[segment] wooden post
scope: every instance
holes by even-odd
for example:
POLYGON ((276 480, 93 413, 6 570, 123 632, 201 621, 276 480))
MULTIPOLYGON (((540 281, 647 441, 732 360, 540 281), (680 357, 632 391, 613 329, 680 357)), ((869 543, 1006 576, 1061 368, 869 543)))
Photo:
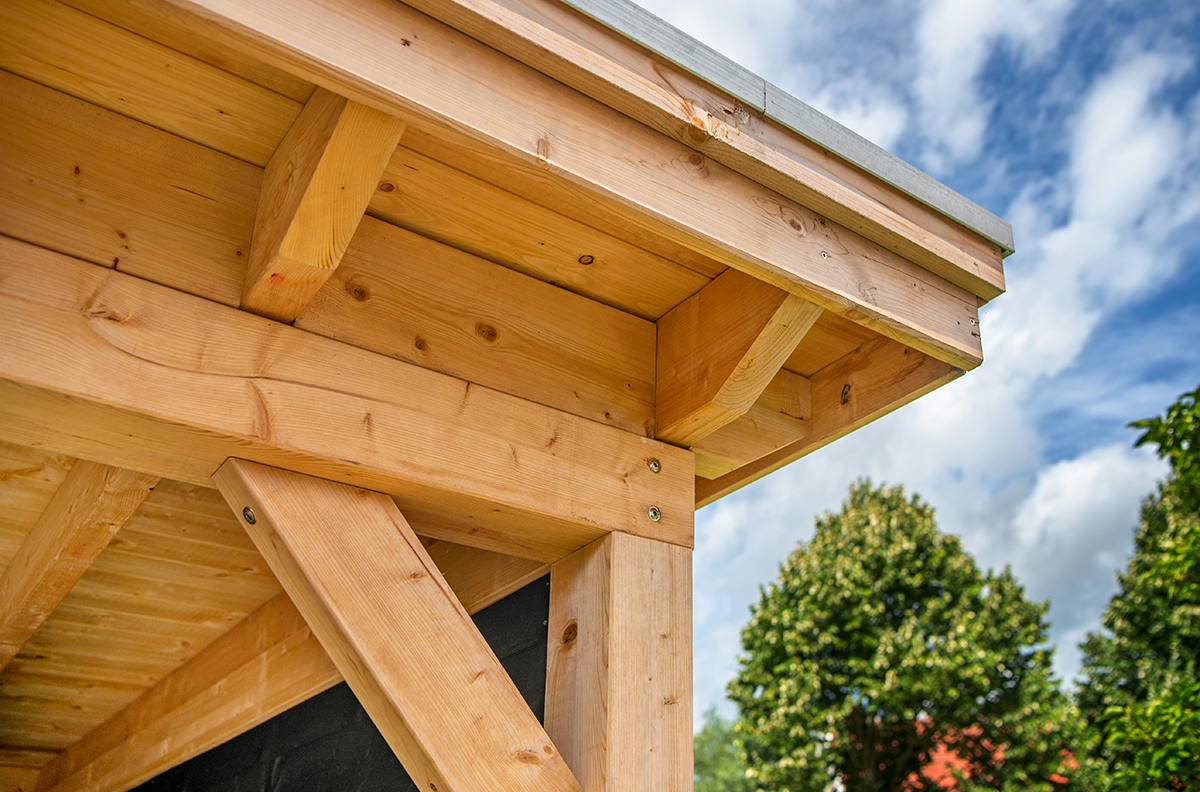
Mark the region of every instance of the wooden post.
POLYGON ((573 553, 552 567, 545 727, 586 792, 685 792, 692 789, 691 550, 625 534, 614 533, 573 553))

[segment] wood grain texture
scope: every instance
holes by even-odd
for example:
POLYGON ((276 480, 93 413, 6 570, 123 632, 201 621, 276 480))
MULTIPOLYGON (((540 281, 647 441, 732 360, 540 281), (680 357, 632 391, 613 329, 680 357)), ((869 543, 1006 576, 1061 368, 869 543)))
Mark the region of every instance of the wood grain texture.
POLYGON ((641 435, 649 435, 653 420, 655 327, 652 323, 371 218, 366 218, 336 273, 294 323, 296 327, 641 435))
POLYGON ((0 148, 7 154, 0 170, 0 230, 3 234, 226 304, 237 306, 251 240, 261 169, 22 78, 0 71, 0 148))
POLYGON ((15 656, 138 508, 158 481, 157 477, 83 461, 74 465, 56 494, 0 578, 0 671, 15 656))
POLYGON ((656 401, 656 438, 687 448, 749 411, 820 315, 823 309, 736 270, 731 269, 658 321, 656 401))
POLYGON ((528 200, 402 146, 397 149, 369 206, 369 213, 388 222, 630 313, 654 321, 699 289, 724 268, 718 265, 700 272, 528 200))
POLYGON ((660 443, 87 264, 10 240, 0 240, 2 277, 0 320, 11 351, 0 359, 0 376, 19 384, 2 406, 13 418, 7 436, 32 431, 31 441, 61 450, 60 441, 84 456, 181 480, 203 483, 227 456, 239 454, 387 492, 422 514, 450 514, 459 533, 433 536, 551 562, 611 529, 646 533, 690 545, 692 530, 690 455, 660 443), (664 519, 654 523, 646 514, 650 505, 660 506, 664 519), (664 461, 659 475, 646 469, 650 456, 664 461), (64 396, 42 398, 47 388, 64 396))
MULTIPOLYGON (((411 5, 659 131, 688 144, 717 161, 958 284, 987 300, 1003 292, 1002 250, 991 241, 871 173, 869 167, 850 162, 764 114, 767 91, 779 92, 759 81, 758 96, 739 101, 656 52, 631 41, 564 4, 543 0, 458 0, 451 2, 416 0, 411 5)), ((864 159, 885 160, 890 172, 916 171, 861 140, 857 150, 868 154, 864 159)), ((701 46, 684 50, 694 58, 701 46)))
POLYGON ((611 534, 552 566, 545 727, 587 792, 626 790, 691 790, 693 782, 691 624, 691 551, 632 536, 611 534))
POLYGON ((812 418, 810 430, 802 439, 712 481, 699 477, 696 482, 697 509, 821 447, 959 377, 963 371, 883 337, 864 344, 858 349, 823 368, 812 377, 812 418))
POLYGON ((317 87, 265 168, 241 304, 242 309, 290 324, 337 267, 405 128, 403 121, 317 87))
POLYGON ((807 435, 811 418, 811 382, 806 378, 782 369, 772 380, 750 410, 693 445, 691 450, 696 454, 696 474, 709 479, 716 478, 762 457, 784 446, 792 444, 807 435))
POLYGON ((452 791, 510 789, 580 790, 578 783, 425 550, 391 500, 383 495, 231 458, 213 479, 281 581, 299 610, 418 787, 452 791))
POLYGON ((621 228, 644 229, 723 264, 742 269, 914 347, 970 368, 981 361, 976 296, 964 289, 675 141, 401 4, 372 0, 347 5, 343 0, 307 0, 303 3, 196 0, 174 0, 174 4, 197 12, 197 20, 211 36, 361 102, 408 118, 413 127, 434 125, 445 154, 432 156, 455 165, 473 158, 488 164, 463 169, 488 175, 488 181, 574 217, 616 221, 621 228))
POLYGON ((0 6, 0 68, 4 69, 260 167, 266 164, 301 107, 298 102, 53 0, 8 0, 0 6))

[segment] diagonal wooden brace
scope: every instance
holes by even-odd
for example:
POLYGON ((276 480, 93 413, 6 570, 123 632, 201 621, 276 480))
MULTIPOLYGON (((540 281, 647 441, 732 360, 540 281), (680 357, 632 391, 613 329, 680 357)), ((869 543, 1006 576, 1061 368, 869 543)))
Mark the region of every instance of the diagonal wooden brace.
POLYGON ((577 792, 581 787, 392 500, 385 495, 232 458, 212 478, 312 630, 419 788, 437 792, 512 789, 577 792))

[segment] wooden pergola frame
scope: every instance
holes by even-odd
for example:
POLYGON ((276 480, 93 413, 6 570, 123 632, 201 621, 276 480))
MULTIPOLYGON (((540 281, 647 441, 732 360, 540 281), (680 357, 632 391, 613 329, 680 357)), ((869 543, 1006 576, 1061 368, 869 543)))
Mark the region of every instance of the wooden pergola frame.
POLYGON ((284 591, 270 596, 68 740, 0 728, 0 790, 126 790, 345 679, 421 790, 672 790, 691 789, 691 559, 693 511, 955 378, 982 361, 977 308, 1003 291, 1002 260, 1012 241, 963 217, 987 214, 872 171, 902 168, 862 142, 860 159, 809 140, 761 107, 560 0, 11 0, 0 12, 0 274, 0 441, 23 453, 61 455, 65 471, 0 568, 0 702, 25 719, 38 661, 26 646, 163 481, 219 492, 284 591), (548 573, 552 574, 545 726, 533 715, 467 615, 548 573))

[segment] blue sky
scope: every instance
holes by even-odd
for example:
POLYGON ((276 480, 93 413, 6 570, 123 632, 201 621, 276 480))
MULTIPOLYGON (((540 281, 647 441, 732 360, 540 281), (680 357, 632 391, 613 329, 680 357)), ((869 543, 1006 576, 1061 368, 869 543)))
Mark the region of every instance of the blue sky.
POLYGON ((1200 385, 1200 5, 1192 0, 889 0, 865 3, 848 0, 643 0, 646 8, 1013 223, 1018 251, 1005 262, 1009 291, 983 310, 984 366, 912 405, 697 513, 694 598, 696 714, 715 704, 731 715, 722 689, 737 667, 738 633, 761 586, 774 579, 784 554, 811 535, 814 515, 839 507, 852 480, 861 476, 904 485, 935 505, 941 529, 958 534, 983 567, 1011 565, 1033 599, 1048 599, 1059 676, 1070 679, 1079 669, 1078 643, 1093 629, 1115 587, 1114 574, 1131 552, 1139 504, 1166 468, 1144 449, 1135 451, 1129 421, 1159 413, 1180 394, 1200 385))

